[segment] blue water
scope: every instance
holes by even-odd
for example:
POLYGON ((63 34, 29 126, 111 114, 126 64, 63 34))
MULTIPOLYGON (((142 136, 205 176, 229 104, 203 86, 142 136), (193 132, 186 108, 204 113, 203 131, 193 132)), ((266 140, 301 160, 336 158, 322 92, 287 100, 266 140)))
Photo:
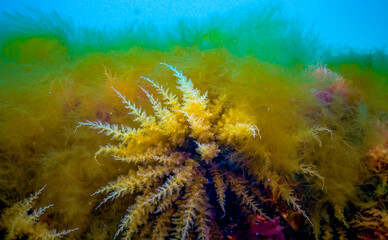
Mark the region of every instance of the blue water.
POLYGON ((215 12, 221 13, 240 5, 247 5, 259 2, 267 2, 278 3, 283 6, 283 14, 298 18, 305 28, 312 29, 319 35, 322 42, 337 48, 351 47, 360 50, 366 50, 388 46, 388 0, 382 0, 283 0, 279 1, 225 0, 186 0, 182 1, 164 0, 143 0, 139 1, 127 0, 114 1, 110 0, 66 0, 62 1, 54 0, 1 0, 0 10, 7 11, 19 10, 28 7, 45 11, 55 10, 63 16, 72 18, 77 24, 98 27, 122 26, 133 20, 152 21, 156 23, 172 23, 183 17, 198 18, 204 17, 215 12))

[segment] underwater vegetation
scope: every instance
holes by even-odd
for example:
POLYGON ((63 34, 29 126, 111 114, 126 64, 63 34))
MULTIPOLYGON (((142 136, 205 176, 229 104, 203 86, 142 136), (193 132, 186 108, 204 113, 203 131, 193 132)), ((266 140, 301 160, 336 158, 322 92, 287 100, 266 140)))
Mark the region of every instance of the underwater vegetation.
POLYGON ((331 52, 319 44, 316 36, 301 28, 297 21, 282 17, 280 6, 253 7, 199 21, 183 20, 173 26, 161 28, 149 23, 133 23, 122 29, 97 30, 78 26, 56 14, 32 10, 2 14, 0 27, 0 238, 11 239, 308 239, 386 239, 388 235, 388 197, 388 56, 384 50, 374 50, 367 54, 356 52, 331 52))
MULTIPOLYGON (((173 236, 178 239, 186 239, 189 235, 189 230, 196 228, 196 239, 210 239, 215 230, 210 228, 211 208, 206 188, 212 187, 217 197, 218 206, 225 215, 225 193, 228 187, 246 207, 255 214, 266 216, 259 207, 257 201, 264 198, 259 190, 259 183, 244 174, 244 169, 249 173, 249 161, 246 165, 243 158, 238 157, 249 138, 261 138, 260 131, 253 123, 243 122, 250 118, 241 111, 226 106, 222 97, 210 103, 206 93, 202 95, 184 75, 172 66, 162 63, 170 68, 178 79, 178 88, 182 94, 182 102, 161 85, 147 78, 142 77, 151 84, 163 98, 164 104, 146 90, 141 88, 152 105, 154 116, 147 116, 145 112, 129 101, 120 93, 114 89, 141 127, 136 129, 125 126, 120 127, 99 121, 80 122, 78 126, 86 126, 98 130, 119 141, 119 145, 110 145, 100 148, 96 154, 109 153, 117 160, 136 165, 136 171, 132 171, 94 193, 110 193, 99 205, 127 194, 142 192, 136 197, 134 205, 128 207, 128 212, 121 222, 115 238, 123 231, 125 239, 129 239, 142 227, 140 238, 165 238, 169 236, 171 225, 175 224, 173 236), (148 220, 150 214, 154 215, 148 220)), ((275 181, 275 185, 266 184, 296 210, 309 220, 289 188, 275 181)), ((307 165, 301 167, 301 172, 321 177, 307 165)), ((311 133, 315 138, 319 131, 329 130, 319 127, 314 127, 311 133)))
POLYGON ((48 232, 48 227, 45 223, 39 222, 39 218, 45 213, 48 208, 53 207, 53 204, 38 209, 32 210, 32 206, 34 201, 38 198, 39 194, 43 191, 44 187, 36 193, 22 202, 15 203, 12 207, 6 209, 3 215, 4 221, 6 221, 8 232, 6 239, 16 239, 20 238, 24 236, 28 236, 32 239, 59 239, 78 229, 64 230, 58 233, 55 229, 48 232))
POLYGON ((234 115, 224 108, 222 98, 211 104, 207 98, 207 94, 202 95, 184 75, 172 66, 164 64, 170 68, 178 79, 178 88, 182 93, 182 101, 162 86, 147 78, 143 78, 151 83, 162 97, 164 104, 154 97, 146 90, 142 88, 152 105, 154 112, 154 116, 147 116, 145 112, 138 108, 115 90, 134 118, 141 125, 138 129, 98 122, 82 122, 77 126, 88 126, 106 134, 119 141, 118 145, 101 147, 96 154, 109 153, 117 160, 136 165, 136 172, 132 171, 94 193, 110 193, 104 199, 100 205, 109 200, 113 200, 125 194, 141 192, 136 198, 134 204, 128 208, 128 213, 122 220, 115 237, 124 232, 124 239, 130 239, 134 233, 138 232, 140 226, 147 224, 141 230, 142 238, 163 238, 168 237, 172 223, 176 239, 186 239, 189 235, 189 231, 195 227, 198 239, 209 239, 213 231, 209 225, 211 214, 209 202, 206 191, 208 181, 206 177, 210 176, 220 209, 225 213, 225 193, 227 184, 241 200, 241 203, 247 205, 254 213, 261 213, 252 195, 248 193, 246 185, 251 184, 242 176, 235 176, 234 171, 226 168, 234 168, 227 161, 232 151, 222 146, 238 147, 230 144, 234 142, 243 142, 247 138, 260 136, 259 131, 253 123, 240 122, 234 117, 222 117, 224 111, 226 115, 234 115), (150 214, 155 214, 148 220, 150 214))

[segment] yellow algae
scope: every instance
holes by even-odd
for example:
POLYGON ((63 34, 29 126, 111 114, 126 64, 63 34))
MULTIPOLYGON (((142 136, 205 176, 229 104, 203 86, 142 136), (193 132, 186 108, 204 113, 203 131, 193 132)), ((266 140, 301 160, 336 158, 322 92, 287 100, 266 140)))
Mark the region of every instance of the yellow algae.
MULTIPOLYGON (((342 239, 346 236, 385 236, 370 226, 385 226, 387 169, 387 68, 386 54, 380 53, 364 58, 358 55, 327 56, 322 63, 311 57, 314 47, 302 41, 294 41, 294 48, 283 39, 304 39, 286 31, 279 35, 269 28, 254 28, 245 24, 240 35, 231 33, 237 27, 231 24, 230 31, 215 24, 177 36, 173 34, 157 43, 136 33, 117 34, 117 42, 94 42, 84 36, 84 42, 72 42, 74 32, 69 32, 69 37, 47 32, 35 33, 35 29, 18 37, 13 33, 1 41, 2 55, 0 67, 0 196, 3 234, 12 234, 10 215, 30 194, 47 185, 37 201, 36 209, 55 204, 38 222, 29 222, 28 230, 19 233, 32 239, 41 237, 31 226, 38 226, 40 233, 54 229, 78 229, 68 238, 81 239, 105 239, 122 234, 140 238, 187 237, 207 239, 211 233, 220 233, 236 222, 227 222, 230 216, 251 216, 255 213, 265 218, 274 218, 281 215, 290 225, 307 231, 309 237, 342 239), (256 33, 257 29, 269 33, 265 39, 247 37, 256 33), (106 133, 108 137, 83 127, 76 128, 79 123, 106 133)), ((254 24, 267 22, 276 30, 286 26, 284 21, 271 22, 271 10, 254 24)), ((24 228, 29 214, 20 210, 20 228, 24 228)), ((99 32, 97 37, 107 33, 99 32)))

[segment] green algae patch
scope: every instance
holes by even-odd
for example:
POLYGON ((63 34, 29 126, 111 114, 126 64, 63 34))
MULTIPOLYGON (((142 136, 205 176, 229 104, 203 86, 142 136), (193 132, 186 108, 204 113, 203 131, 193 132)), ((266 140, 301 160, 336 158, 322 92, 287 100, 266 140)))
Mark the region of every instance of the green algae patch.
POLYGON ((67 47, 63 45, 56 39, 51 40, 39 37, 33 37, 35 38, 17 39, 12 41, 8 41, 3 48, 3 57, 11 61, 16 62, 22 64, 37 62, 51 63, 59 57, 67 56, 67 47))

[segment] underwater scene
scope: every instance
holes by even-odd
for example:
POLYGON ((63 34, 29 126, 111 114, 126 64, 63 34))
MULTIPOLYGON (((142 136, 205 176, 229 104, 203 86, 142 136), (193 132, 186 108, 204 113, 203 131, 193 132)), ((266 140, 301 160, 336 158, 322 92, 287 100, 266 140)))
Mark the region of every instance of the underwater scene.
POLYGON ((170 1, 35 1, 1 2, 0 26, 0 239, 94 239, 98 240, 113 239, 289 240, 308 239, 388 239, 388 54, 385 47, 388 43, 388 4, 384 1, 345 1, 336 7, 333 1, 170 1), (329 13, 334 16, 318 20, 329 13))

